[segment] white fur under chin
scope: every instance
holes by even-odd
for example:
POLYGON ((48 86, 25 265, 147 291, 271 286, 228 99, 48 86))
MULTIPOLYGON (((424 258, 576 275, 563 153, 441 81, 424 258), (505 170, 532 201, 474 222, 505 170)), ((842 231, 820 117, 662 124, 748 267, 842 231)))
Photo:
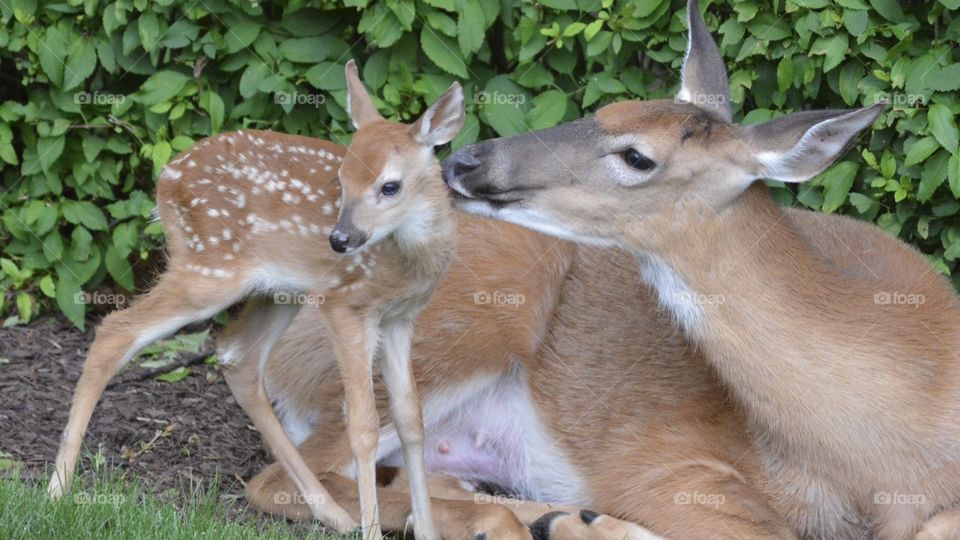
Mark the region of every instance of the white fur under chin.
POLYGON ((689 335, 696 335, 702 330, 705 324, 706 315, 700 303, 700 297, 673 268, 652 254, 641 254, 638 258, 640 265, 640 272, 642 279, 656 291, 660 304, 671 312, 684 331, 689 335))

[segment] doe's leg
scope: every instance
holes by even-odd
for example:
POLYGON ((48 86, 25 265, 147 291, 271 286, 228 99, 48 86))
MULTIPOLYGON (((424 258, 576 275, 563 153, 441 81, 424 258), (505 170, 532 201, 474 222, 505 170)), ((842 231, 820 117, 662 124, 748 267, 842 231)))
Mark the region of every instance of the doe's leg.
MULTIPOLYGON (((355 529, 357 524, 349 514, 335 502, 310 469, 283 429, 269 400, 264 384, 264 374, 271 351, 301 307, 295 304, 277 304, 266 298, 256 298, 249 301, 237 319, 230 323, 222 340, 220 357, 225 367, 224 376, 236 400, 252 421, 276 459, 290 476, 314 518, 342 533, 355 529)), ((294 494, 287 494, 286 498, 278 496, 278 504, 289 504, 294 494)))

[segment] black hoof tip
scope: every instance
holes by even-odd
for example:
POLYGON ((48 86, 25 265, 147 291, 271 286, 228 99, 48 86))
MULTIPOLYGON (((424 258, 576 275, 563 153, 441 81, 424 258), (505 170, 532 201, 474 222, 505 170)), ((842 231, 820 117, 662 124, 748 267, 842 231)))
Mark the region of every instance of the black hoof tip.
POLYGON ((550 527, 553 520, 562 515, 569 515, 567 512, 555 511, 543 515, 530 526, 530 532, 533 540, 549 540, 550 534, 550 527))
POLYGON ((579 514, 582 521, 588 526, 600 516, 598 513, 590 510, 582 509, 579 514))
POLYGON ((486 533, 479 533, 475 535, 475 539, 473 540, 487 540, 488 538, 486 533))

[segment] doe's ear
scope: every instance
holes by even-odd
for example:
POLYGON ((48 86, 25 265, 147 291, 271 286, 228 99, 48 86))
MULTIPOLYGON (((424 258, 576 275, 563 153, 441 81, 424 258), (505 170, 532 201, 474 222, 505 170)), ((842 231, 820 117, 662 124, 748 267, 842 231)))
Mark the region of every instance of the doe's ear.
POLYGON ((462 128, 465 119, 464 106, 464 98, 461 86, 458 82, 454 82, 446 92, 426 110, 416 122, 410 126, 411 133, 415 141, 424 146, 431 147, 444 144, 452 140, 462 128))
POLYGON ((744 127, 743 132, 749 142, 753 156, 759 164, 759 170, 755 171, 757 177, 795 183, 806 182, 827 168, 850 147, 858 134, 871 125, 886 107, 886 103, 879 103, 868 107, 854 110, 833 110, 797 112, 764 123, 744 127))
POLYGON ((356 129, 375 121, 384 119, 377 110, 370 96, 359 77, 358 70, 355 61, 352 59, 347 62, 345 69, 348 90, 347 103, 347 111, 351 118, 353 124, 356 129))
POLYGON ((681 72, 681 88, 675 99, 690 103, 713 114, 721 120, 728 123, 732 122, 727 71, 718 47, 710 33, 700 12, 698 0, 688 0, 688 40, 686 52, 681 72))

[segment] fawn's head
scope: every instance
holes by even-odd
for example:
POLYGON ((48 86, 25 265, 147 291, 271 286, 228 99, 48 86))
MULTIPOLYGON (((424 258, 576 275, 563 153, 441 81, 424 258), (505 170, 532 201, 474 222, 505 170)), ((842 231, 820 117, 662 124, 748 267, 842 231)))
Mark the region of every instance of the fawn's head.
POLYGON ((337 222, 330 236, 331 247, 337 252, 346 253, 376 242, 396 232, 404 240, 415 241, 429 233, 432 220, 442 205, 448 204, 446 192, 439 180, 439 167, 432 147, 447 143, 458 133, 464 123, 464 102, 462 89, 457 81, 411 125, 387 121, 380 115, 360 79, 355 63, 351 60, 346 67, 349 113, 356 131, 339 170, 341 189, 341 207, 337 222))
POLYGON ((688 3, 689 42, 682 70, 681 90, 675 99, 616 103, 601 108, 595 116, 542 131, 482 142, 463 148, 444 161, 444 179, 456 194, 456 205, 469 212, 490 216, 579 242, 619 246, 635 250, 647 250, 666 245, 689 228, 691 221, 718 213, 731 204, 757 179, 768 178, 791 182, 805 182, 826 168, 845 150, 859 132, 872 124, 884 105, 849 111, 798 112, 757 125, 743 126, 732 123, 726 70, 717 46, 709 32, 694 0, 688 3))

